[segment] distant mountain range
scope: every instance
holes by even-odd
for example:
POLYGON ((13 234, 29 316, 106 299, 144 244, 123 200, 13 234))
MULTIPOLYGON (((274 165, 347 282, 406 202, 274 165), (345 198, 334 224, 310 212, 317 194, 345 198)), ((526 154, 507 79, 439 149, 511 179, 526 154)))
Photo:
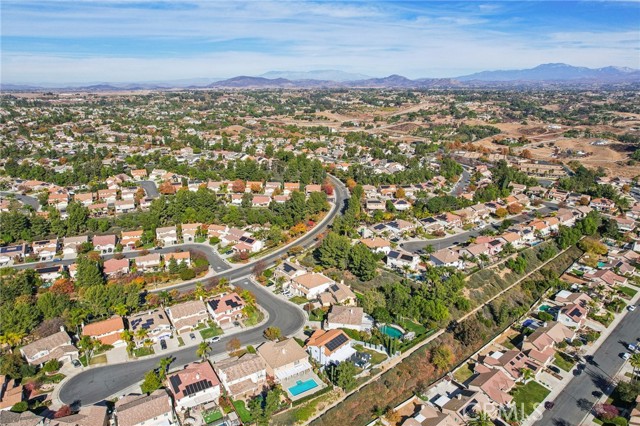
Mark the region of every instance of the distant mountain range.
POLYGON ((268 88, 294 89, 317 88, 437 88, 547 86, 563 86, 600 85, 634 83, 640 83, 640 70, 613 66, 595 69, 583 67, 577 67, 560 63, 543 64, 531 69, 486 71, 453 78, 435 78, 411 79, 398 75, 392 75, 381 78, 373 78, 365 75, 349 73, 336 70, 320 70, 305 72, 283 71, 273 71, 257 76, 240 76, 227 79, 206 78, 136 83, 99 83, 86 85, 78 84, 58 85, 0 84, 0 91, 41 91, 45 90, 100 91, 192 89, 213 88, 230 88, 245 89, 268 88))

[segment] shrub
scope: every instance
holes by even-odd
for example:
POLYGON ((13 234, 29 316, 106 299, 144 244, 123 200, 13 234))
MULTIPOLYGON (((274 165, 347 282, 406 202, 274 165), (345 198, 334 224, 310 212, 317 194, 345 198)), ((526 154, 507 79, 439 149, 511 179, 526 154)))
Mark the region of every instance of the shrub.
POLYGON ((15 404, 14 404, 10 411, 17 413, 21 413, 27 411, 28 407, 28 403, 25 401, 21 401, 15 404))
POLYGON ((539 312, 538 314, 538 318, 542 321, 547 322, 551 321, 554 319, 553 315, 552 315, 547 312, 539 312))
POLYGON ((610 404, 597 404, 593 407, 597 418, 604 421, 608 421, 613 419, 619 416, 619 410, 614 406, 610 404))
POLYGON ((196 274, 195 273, 192 269, 185 269, 180 272, 180 279, 185 280, 189 280, 195 278, 196 274))
POLYGON ((51 359, 51 360, 44 364, 43 369, 46 373, 52 373, 59 370, 61 365, 60 366, 60 362, 56 359, 51 359))

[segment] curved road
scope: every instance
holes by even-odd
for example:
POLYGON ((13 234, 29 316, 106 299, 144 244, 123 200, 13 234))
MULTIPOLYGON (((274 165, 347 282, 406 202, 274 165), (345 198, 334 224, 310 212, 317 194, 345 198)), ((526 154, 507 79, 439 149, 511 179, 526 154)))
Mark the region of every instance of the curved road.
MULTIPOLYGON (((156 367, 162 357, 171 356, 175 358, 172 367, 181 366, 197 360, 194 347, 188 347, 174 352, 169 352, 141 360, 88 369, 78 374, 62 385, 59 394, 59 399, 66 404, 78 402, 83 405, 96 403, 118 393, 142 380, 145 373, 156 367)), ((276 296, 266 289, 248 278, 252 274, 253 263, 245 265, 216 274, 216 277, 227 277, 238 287, 249 290, 254 293, 257 302, 268 315, 267 321, 260 326, 230 336, 222 337, 220 341, 213 344, 211 356, 226 352, 226 343, 232 338, 238 338, 243 345, 256 345, 264 342, 263 331, 266 327, 273 326, 279 327, 284 335, 289 336, 298 332, 305 322, 305 315, 297 306, 276 296)), ((316 243, 316 237, 323 232, 332 220, 343 211, 345 202, 349 195, 345 186, 336 177, 330 176, 334 184, 336 201, 334 207, 321 223, 304 236, 291 244, 308 248, 316 243)), ((259 259, 269 266, 286 253, 290 246, 285 246, 259 259)), ((195 282, 171 287, 184 290, 195 287, 195 282)))

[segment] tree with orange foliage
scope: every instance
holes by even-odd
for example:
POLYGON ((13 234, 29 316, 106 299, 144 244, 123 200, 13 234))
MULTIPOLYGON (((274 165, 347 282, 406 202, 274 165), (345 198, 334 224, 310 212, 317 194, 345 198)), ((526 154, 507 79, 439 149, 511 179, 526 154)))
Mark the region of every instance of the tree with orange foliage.
POLYGON ((58 294, 65 294, 69 295, 73 294, 75 290, 73 282, 67 278, 61 278, 56 280, 50 289, 51 292, 58 294))
POLYGON ((161 194, 166 195, 170 195, 175 194, 176 191, 174 186, 168 181, 166 181, 162 183, 158 189, 161 194))
POLYGON ((243 180, 237 179, 239 180, 235 180, 232 184, 232 191, 236 193, 240 193, 245 192, 246 188, 246 184, 243 180))
POLYGON ((521 153, 521 157, 527 159, 532 159, 533 157, 533 156, 530 150, 526 149, 524 149, 521 153))
POLYGON ((513 215, 518 214, 523 211, 523 207, 521 204, 517 203, 512 203, 507 206, 507 210, 509 214, 513 215))
POLYGON ((347 179, 345 184, 350 192, 354 189, 357 184, 355 180, 351 178, 347 179))
POLYGON ((252 193, 260 193, 262 189, 260 184, 258 183, 253 183, 250 188, 252 193))
POLYGON ((301 222, 291 227, 290 232, 289 230, 290 235, 295 236, 303 234, 308 231, 307 230, 307 226, 302 222, 301 222))
POLYGON ((144 198, 146 194, 143 188, 141 187, 139 187, 136 191, 135 196, 135 200, 139 202, 140 200, 144 198))
POLYGON ((399 199, 404 199, 406 195, 405 191, 403 188, 399 188, 396 190, 395 197, 399 199))
POLYGON ((499 218, 504 218, 508 213, 507 209, 501 207, 497 209, 496 208, 495 215, 499 218))

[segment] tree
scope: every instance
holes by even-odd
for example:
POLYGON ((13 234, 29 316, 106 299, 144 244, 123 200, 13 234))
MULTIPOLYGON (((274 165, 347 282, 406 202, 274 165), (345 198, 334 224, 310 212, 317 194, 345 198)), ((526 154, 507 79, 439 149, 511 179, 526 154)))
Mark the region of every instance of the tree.
POLYGON ((244 181, 238 179, 233 182, 231 188, 233 192, 238 193, 244 193, 246 189, 246 185, 244 181))
POLYGON ((431 351, 431 363, 439 369, 441 370, 445 370, 451 365, 453 358, 453 354, 450 347, 446 345, 438 346, 431 351))
POLYGON ((203 360, 205 360, 211 350, 210 345, 206 342, 201 342, 198 346, 197 350, 196 351, 196 355, 203 360))
POLYGON ((279 327, 276 327, 272 326, 267 328, 264 332, 264 336, 269 340, 273 341, 277 340, 281 338, 281 331, 279 327))
POLYGON ((349 251, 349 257, 350 261, 349 266, 350 271, 362 281, 369 281, 376 276, 377 266, 377 258, 364 244, 357 244, 349 251))
POLYGON ((498 207, 495 212, 495 216, 499 218, 503 218, 507 216, 508 212, 508 210, 502 207, 498 207))
POLYGON ((342 270, 346 269, 348 263, 349 253, 351 249, 351 240, 347 237, 339 235, 334 232, 329 232, 318 249, 317 250, 317 257, 321 265, 326 268, 335 267, 342 270))
POLYGON ((226 347, 228 352, 233 352, 239 350, 241 346, 241 343, 239 339, 234 337, 235 338, 233 338, 227 342, 226 347))
POLYGON ((483 339, 483 335, 481 325, 476 318, 465 320, 456 324, 454 328, 454 337, 460 342, 464 345, 469 347, 474 345, 483 339))
POLYGON ((348 361, 344 361, 337 365, 333 364, 328 367, 328 375, 331 381, 337 386, 341 388, 346 391, 349 391, 355 387, 356 383, 355 377, 357 370, 355 366, 352 362, 348 361))
POLYGON ((510 215, 515 215, 521 213, 523 209, 523 207, 521 204, 517 203, 512 203, 507 206, 507 210, 510 215))
POLYGON ((82 287, 89 287, 99 285, 103 285, 105 281, 99 262, 91 260, 88 256, 80 256, 77 261, 77 266, 76 283, 82 287))
POLYGON ((57 371, 61 368, 61 363, 56 359, 52 359, 50 360, 44 364, 43 368, 42 368, 44 372, 48 373, 52 373, 57 371))
POLYGON ((524 384, 525 384, 534 377, 534 374, 532 370, 528 368, 522 368, 520 371, 522 378, 524 384))
POLYGON ((71 302, 68 295, 64 294, 59 294, 51 292, 47 292, 39 296, 36 303, 37 307, 43 315, 45 320, 60 316, 63 312, 71 306, 71 302))
POLYGON ((158 374, 155 370, 150 370, 152 371, 147 372, 141 385, 141 391, 144 393, 149 394, 160 388, 162 386, 162 382, 158 374))

